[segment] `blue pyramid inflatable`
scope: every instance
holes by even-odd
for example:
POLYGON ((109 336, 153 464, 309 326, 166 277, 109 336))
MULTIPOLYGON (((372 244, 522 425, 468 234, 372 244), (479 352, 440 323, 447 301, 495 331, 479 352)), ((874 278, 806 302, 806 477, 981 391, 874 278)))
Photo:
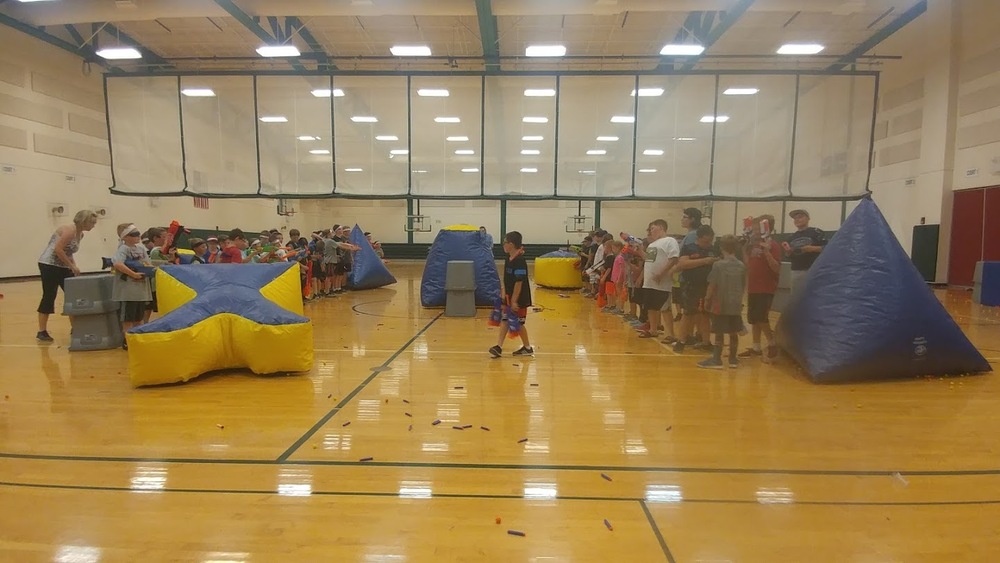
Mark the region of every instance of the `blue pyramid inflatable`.
POLYGON ((361 228, 356 224, 350 233, 349 241, 361 249, 354 254, 353 267, 348 277, 348 285, 353 289, 372 289, 396 283, 396 280, 383 263, 367 240, 361 228))
POLYGON ((814 383, 824 383, 916 377, 926 375, 949 375, 991 371, 990 365, 964 334, 929 288, 897 240, 874 201, 865 198, 850 215, 813 265, 803 283, 793 294, 777 326, 779 342, 805 370, 814 383))
POLYGON ((475 300, 477 306, 492 306, 500 297, 500 285, 498 274, 491 247, 486 240, 487 235, 483 235, 477 227, 466 225, 455 225, 440 230, 431 247, 424 269, 421 286, 421 302, 424 307, 437 307, 444 306, 446 302, 446 283, 447 262, 453 260, 473 261, 476 287, 475 300))

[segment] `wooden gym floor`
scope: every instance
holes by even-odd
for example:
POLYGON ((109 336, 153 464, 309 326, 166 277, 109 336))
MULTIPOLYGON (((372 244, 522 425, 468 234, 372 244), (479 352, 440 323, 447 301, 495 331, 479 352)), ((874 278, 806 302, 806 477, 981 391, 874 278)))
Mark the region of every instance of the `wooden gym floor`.
MULTIPOLYGON (((260 377, 241 372, 215 374, 181 385, 134 390, 128 382, 126 351, 68 352, 69 322, 54 316, 49 328, 57 342, 40 346, 34 339, 39 282, 0 284, 0 478, 0 560, 9 561, 765 561, 995 561, 1000 551, 1000 490, 998 377, 988 376, 829 386, 813 385, 789 363, 766 366, 751 360, 738 369, 718 372, 696 369, 697 354, 676 355, 657 343, 639 340, 618 318, 600 313, 577 293, 537 290, 528 326, 538 354, 533 359, 511 358, 512 341, 500 360, 486 355, 497 334, 486 325, 487 310, 474 319, 453 319, 419 306, 420 264, 395 263, 396 286, 329 298, 305 306, 315 325, 316 368, 307 375, 260 377)), ((995 367, 1000 365, 1000 314, 971 304, 969 292, 937 293, 995 367)))

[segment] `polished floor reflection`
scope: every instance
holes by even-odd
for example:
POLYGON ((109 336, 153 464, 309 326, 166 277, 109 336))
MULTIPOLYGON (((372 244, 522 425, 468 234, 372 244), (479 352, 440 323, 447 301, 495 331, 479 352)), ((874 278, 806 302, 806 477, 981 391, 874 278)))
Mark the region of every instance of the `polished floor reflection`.
MULTIPOLYGON (((133 390, 128 383, 126 351, 68 352, 69 320, 54 317, 49 330, 57 342, 39 345, 34 340, 38 282, 0 284, 0 485, 0 560, 19 561, 658 561, 992 561, 1000 548, 992 523, 1000 513, 1000 467, 994 458, 1000 421, 995 414, 1000 387, 993 376, 814 386, 788 362, 767 366, 750 360, 736 370, 697 370, 698 353, 678 355, 657 343, 639 339, 619 318, 602 313, 577 294, 539 289, 528 321, 537 357, 512 358, 513 341, 495 361, 486 352, 496 339, 483 310, 476 319, 451 319, 419 306, 420 264, 395 263, 396 286, 320 300, 305 307, 315 324, 316 365, 310 374, 262 377, 239 371, 212 374, 182 385, 133 390)), ((1000 363, 1000 311, 971 304, 969 292, 938 292, 969 337, 997 367, 1000 363)))

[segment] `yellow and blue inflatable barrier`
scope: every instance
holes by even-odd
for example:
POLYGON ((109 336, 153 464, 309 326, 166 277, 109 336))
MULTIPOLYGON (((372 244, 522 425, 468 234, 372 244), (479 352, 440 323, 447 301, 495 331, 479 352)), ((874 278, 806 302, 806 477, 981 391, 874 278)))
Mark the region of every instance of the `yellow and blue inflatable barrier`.
POLYGON ((554 251, 541 256, 534 260, 534 280, 537 285, 550 288, 574 289, 583 287, 580 270, 576 268, 580 260, 579 255, 566 251, 554 251))

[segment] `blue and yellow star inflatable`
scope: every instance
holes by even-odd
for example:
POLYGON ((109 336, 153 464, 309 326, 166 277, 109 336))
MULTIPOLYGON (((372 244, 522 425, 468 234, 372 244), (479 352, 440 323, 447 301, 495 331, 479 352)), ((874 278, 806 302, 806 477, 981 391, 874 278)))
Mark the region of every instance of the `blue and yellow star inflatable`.
POLYGON ((160 267, 156 274, 158 305, 161 317, 153 322, 130 330, 128 334, 130 378, 134 386, 184 382, 209 371, 245 367, 256 373, 298 372, 311 370, 313 363, 313 331, 311 321, 303 315, 298 263, 273 264, 227 264, 160 267))

